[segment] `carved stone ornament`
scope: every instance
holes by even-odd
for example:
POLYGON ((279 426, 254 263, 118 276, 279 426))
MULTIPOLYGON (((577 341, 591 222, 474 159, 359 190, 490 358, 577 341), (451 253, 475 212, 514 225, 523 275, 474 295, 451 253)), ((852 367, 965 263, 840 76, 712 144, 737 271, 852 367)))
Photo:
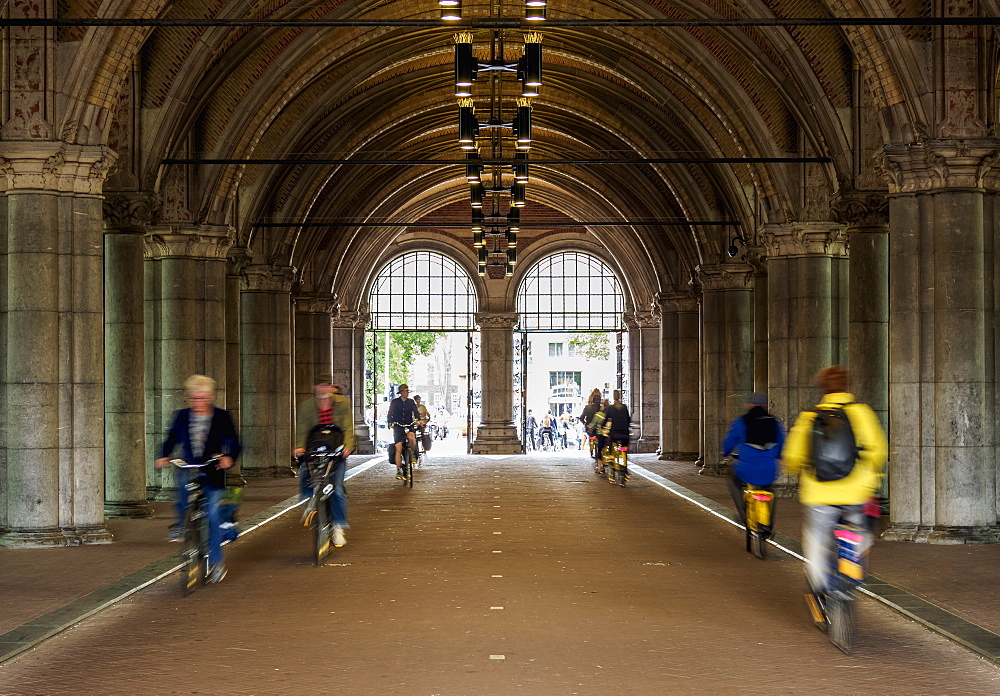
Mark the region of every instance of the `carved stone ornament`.
POLYGON ((129 233, 144 232, 151 223, 155 212, 155 204, 152 194, 140 192, 106 192, 103 204, 104 230, 111 233, 120 232, 129 233))
POLYGON ((845 189, 834 200, 831 207, 831 216, 834 221, 845 225, 849 228, 863 227, 867 228, 880 227, 888 228, 889 220, 889 200, 884 191, 868 191, 845 189))
POLYGON ((1000 141, 992 138, 977 139, 933 139, 907 145, 886 146, 876 159, 888 185, 890 194, 932 191, 942 189, 981 189, 1000 190, 1000 176, 995 165, 1000 159, 1000 141))
POLYGON ((3 175, 0 179, 0 191, 35 190, 83 195, 101 195, 104 182, 116 159, 115 153, 105 146, 83 146, 60 143, 5 142, 3 156, 0 166, 3 175))
POLYGON ((243 276, 243 291, 278 292, 290 292, 296 279, 296 269, 292 267, 256 264, 252 264, 245 269, 243 276))
POLYGON ((773 225, 765 225, 762 240, 768 256, 772 258, 789 258, 809 256, 847 257, 847 238, 843 226, 837 223, 810 222, 773 225))
POLYGON ((347 311, 342 310, 332 316, 331 321, 333 328, 338 329, 348 329, 363 328, 359 326, 362 315, 359 312, 347 311))
POLYGON ((676 292, 674 293, 657 293, 654 302, 654 306, 661 315, 671 313, 694 313, 698 312, 698 300, 690 294, 685 292, 676 292))
POLYGON ((172 226, 156 226, 145 236, 146 248, 146 258, 188 258, 225 260, 234 242, 234 234, 231 229, 223 227, 185 230, 172 226))
POLYGON ((301 294, 294 298, 296 313, 332 314, 336 309, 336 296, 332 294, 301 294))
POLYGON ((519 320, 519 315, 515 313, 479 313, 475 315, 476 323, 480 330, 495 329, 499 329, 511 331, 515 328, 519 320))
POLYGON ((659 315, 651 311, 638 311, 626 314, 625 319, 626 325, 631 329, 659 329, 659 315))
POLYGON ((227 253, 227 269, 226 274, 229 276, 242 276, 246 269, 252 263, 252 255, 250 251, 247 247, 234 245, 227 253))
POLYGON ((715 291, 738 290, 749 289, 752 281, 752 270, 744 264, 737 264, 721 264, 699 265, 696 270, 703 293, 715 291))

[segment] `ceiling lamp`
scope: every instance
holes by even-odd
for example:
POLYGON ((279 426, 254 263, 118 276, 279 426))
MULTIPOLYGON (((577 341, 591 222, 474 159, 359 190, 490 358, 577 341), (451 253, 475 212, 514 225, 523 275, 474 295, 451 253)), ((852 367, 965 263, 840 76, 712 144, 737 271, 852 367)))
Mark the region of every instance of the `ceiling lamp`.
POLYGON ((506 232, 506 237, 508 249, 512 249, 516 248, 517 242, 517 232, 514 228, 509 228, 506 232))
POLYGON ((441 11, 441 19, 448 21, 456 21, 462 19, 461 4, 461 0, 439 0, 439 4, 441 11))
POLYGON ((542 84, 542 50, 541 46, 542 36, 539 32, 529 32, 524 35, 525 51, 521 64, 520 77, 522 81, 522 97, 538 96, 539 88, 542 84))
POLYGON ((459 134, 458 141, 462 149, 467 150, 473 150, 476 148, 475 141, 477 132, 479 127, 474 114, 474 101, 470 98, 460 99, 459 118, 459 134))
POLYGON ((478 249, 484 247, 484 233, 482 229, 477 230, 473 229, 473 247, 478 249))
POLYGON ((489 252, 485 245, 478 248, 478 274, 481 276, 485 276, 489 252))
POLYGON ((467 161, 466 168, 466 178, 469 183, 477 183, 481 182, 481 177, 483 169, 483 165, 480 160, 478 151, 469 151, 466 156, 467 161))
POLYGON ((519 208, 525 206, 526 192, 526 188, 525 184, 515 182, 511 188, 511 194, 512 206, 519 208))
POLYGON ((518 149, 526 149, 530 148, 531 139, 531 111, 530 102, 526 99, 517 99, 517 114, 514 121, 514 127, 517 144, 518 149))
POLYGON ((515 207, 511 207, 506 217, 509 230, 515 232, 519 231, 520 219, 520 208, 515 207))
POLYGON ((545 2, 542 0, 531 0, 525 4, 527 5, 525 19, 529 21, 544 21, 546 18, 546 11, 545 2))
POLYGON ((507 259, 505 266, 505 276, 509 277, 513 276, 515 267, 517 262, 516 259, 516 249, 510 248, 506 251, 507 259))
POLYGON ((527 183, 529 180, 528 153, 524 152, 519 152, 514 154, 514 160, 512 167, 516 182, 527 183))
POLYGON ((455 35, 455 96, 460 97, 468 97, 472 95, 472 86, 476 78, 478 64, 473 55, 473 32, 460 32, 455 35))
POLYGON ((481 209, 483 205, 484 193, 484 186, 480 183, 476 183, 471 186, 471 204, 473 208, 481 209))
POLYGON ((472 227, 473 231, 482 231, 484 227, 484 214, 481 208, 479 209, 472 209, 472 227))

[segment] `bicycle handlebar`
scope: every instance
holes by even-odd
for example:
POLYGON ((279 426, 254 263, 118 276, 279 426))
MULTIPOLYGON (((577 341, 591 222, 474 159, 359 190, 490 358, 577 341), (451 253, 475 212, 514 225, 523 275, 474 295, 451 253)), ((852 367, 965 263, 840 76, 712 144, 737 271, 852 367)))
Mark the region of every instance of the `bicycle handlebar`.
POLYGON ((177 458, 171 459, 169 463, 179 468, 186 469, 200 468, 220 461, 226 455, 220 454, 216 454, 202 464, 188 464, 185 460, 177 458))

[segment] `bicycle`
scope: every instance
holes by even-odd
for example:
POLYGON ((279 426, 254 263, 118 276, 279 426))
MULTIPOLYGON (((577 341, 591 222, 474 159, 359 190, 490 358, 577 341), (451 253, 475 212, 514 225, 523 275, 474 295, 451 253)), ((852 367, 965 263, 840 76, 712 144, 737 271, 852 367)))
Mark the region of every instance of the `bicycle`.
POLYGON ((629 480, 627 456, 628 450, 627 446, 610 442, 604 449, 602 456, 602 467, 609 481, 622 487, 626 487, 626 482, 629 480))
POLYGON ((311 527, 313 534, 313 563, 319 567, 330 553, 332 526, 330 510, 330 502, 335 489, 334 475, 342 460, 343 444, 331 452, 315 451, 307 453, 307 466, 313 493, 307 505, 305 525, 311 527))
MULTIPOLYGON (((401 462, 399 464, 400 473, 404 487, 408 486, 412 488, 413 484, 413 471, 416 467, 418 462, 417 454, 411 447, 409 437, 405 437, 402 442, 401 462)), ((392 423, 391 426, 400 425, 407 432, 413 432, 413 425, 404 425, 392 423)))
MULTIPOLYGON (((181 588, 185 597, 194 592, 198 585, 207 583, 210 575, 209 558, 209 516, 202 478, 199 474, 184 485, 182 494, 187 496, 187 503, 184 520, 184 537, 180 555, 182 561, 181 574, 181 588)), ((181 459, 171 459, 170 463, 180 469, 197 469, 217 463, 224 455, 218 453, 202 464, 189 464, 181 459)))
POLYGON ((846 654, 851 654, 856 630, 854 603, 857 588, 864 584, 864 559, 866 551, 866 533, 861 527, 841 521, 830 529, 837 551, 836 555, 831 561, 827 576, 828 590, 821 595, 811 592, 806 594, 807 604, 817 627, 827 633, 832 644, 846 654))
POLYGON ((770 534, 774 496, 773 492, 753 486, 749 484, 744 484, 743 495, 746 513, 745 527, 746 537, 746 549, 748 553, 752 553, 759 559, 764 560, 766 553, 766 541, 770 534))

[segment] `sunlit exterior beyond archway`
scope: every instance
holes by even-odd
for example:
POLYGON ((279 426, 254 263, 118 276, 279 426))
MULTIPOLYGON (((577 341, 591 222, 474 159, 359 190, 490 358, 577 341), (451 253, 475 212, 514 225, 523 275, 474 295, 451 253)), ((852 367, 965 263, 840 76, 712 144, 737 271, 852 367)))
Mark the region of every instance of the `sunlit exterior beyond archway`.
POLYGON ((460 331, 475 330, 475 316, 478 304, 475 289, 471 279, 462 267, 453 260, 439 253, 422 251, 408 253, 393 260, 382 269, 373 284, 369 300, 372 320, 371 329, 378 331, 384 330, 403 331, 411 330, 460 331))
POLYGON ((517 298, 517 310, 520 316, 519 328, 523 331, 620 331, 623 327, 624 299, 620 282, 610 267, 595 256, 578 252, 565 252, 546 257, 538 262, 524 277, 517 298))

